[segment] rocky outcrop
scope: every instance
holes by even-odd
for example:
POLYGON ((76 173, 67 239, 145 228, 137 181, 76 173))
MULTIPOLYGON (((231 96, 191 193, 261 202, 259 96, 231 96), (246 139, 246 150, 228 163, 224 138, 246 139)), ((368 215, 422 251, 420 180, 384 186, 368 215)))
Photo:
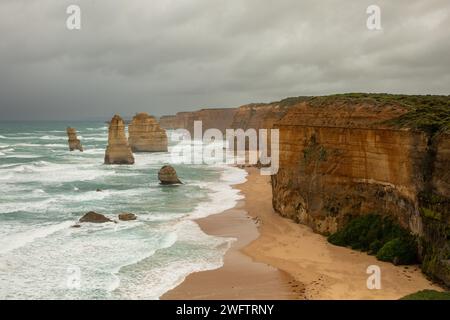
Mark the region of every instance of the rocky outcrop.
MULTIPOLYGON (((412 108, 401 101, 415 99, 407 97, 388 98, 369 95, 362 99, 333 97, 315 98, 299 102, 291 106, 285 116, 274 125, 280 130, 280 170, 272 177, 273 207, 279 214, 309 226, 319 233, 329 234, 341 229, 352 217, 374 213, 391 217, 420 238, 422 243, 421 254, 425 271, 450 285, 450 270, 449 266, 450 246, 448 236, 450 230, 449 217, 449 137, 447 133, 437 135, 433 132, 406 126, 394 126, 396 119, 409 119, 412 108)), ((419 123, 423 123, 427 115, 419 115, 419 123)))
POLYGON ((137 216, 135 214, 131 213, 120 213, 118 216, 119 220, 124 221, 129 221, 136 220, 137 218, 137 216))
POLYGON ((145 113, 140 113, 135 115, 128 127, 129 135, 128 141, 132 151, 135 152, 167 152, 168 148, 168 141, 166 131, 162 129, 155 118, 145 113))
POLYGON ((67 131, 68 138, 69 150, 72 151, 78 150, 82 152, 83 152, 83 148, 80 141, 77 137, 77 132, 75 128, 68 127, 66 131, 67 131))
POLYGON ((158 173, 158 178, 161 184, 163 185, 167 185, 182 184, 178 177, 175 169, 171 166, 166 165, 161 168, 158 173))
POLYGON ((83 216, 83 217, 79 219, 79 222, 84 223, 100 223, 113 222, 112 220, 108 218, 101 214, 92 211, 87 213, 83 216))
POLYGON ((112 118, 109 126, 109 130, 108 145, 105 154, 105 158, 104 160, 105 164, 134 164, 134 158, 125 133, 125 124, 123 120, 120 116, 116 115, 112 118))

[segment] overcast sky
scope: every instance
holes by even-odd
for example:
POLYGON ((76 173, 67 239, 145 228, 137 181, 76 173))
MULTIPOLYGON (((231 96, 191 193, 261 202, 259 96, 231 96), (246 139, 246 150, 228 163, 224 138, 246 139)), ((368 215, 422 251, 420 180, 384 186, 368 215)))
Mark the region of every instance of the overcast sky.
POLYGON ((207 107, 231 107, 253 102, 269 102, 290 96, 326 94, 348 92, 377 92, 431 94, 450 94, 450 0, 177 0, 0 0, 0 120, 45 119, 109 119, 115 112, 127 116, 139 111, 147 111, 157 116, 207 107), (382 31, 369 31, 366 26, 366 9, 371 3, 381 6, 382 31), (80 5, 82 12, 80 32, 66 29, 66 7, 71 4, 80 5))

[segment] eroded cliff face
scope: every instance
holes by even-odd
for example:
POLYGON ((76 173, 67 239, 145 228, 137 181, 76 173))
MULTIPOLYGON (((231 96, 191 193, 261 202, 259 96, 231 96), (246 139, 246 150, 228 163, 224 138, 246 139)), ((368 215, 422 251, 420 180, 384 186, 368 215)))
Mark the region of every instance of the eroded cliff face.
POLYGON ((167 152, 168 148, 168 141, 166 131, 162 129, 155 118, 145 113, 136 114, 128 127, 129 135, 128 141, 132 151, 135 152, 167 152))
POLYGON ((162 116, 159 120, 160 127, 167 130, 181 128, 182 125, 177 123, 178 119, 176 115, 164 115, 166 116, 162 116))
POLYGON ((193 118, 192 112, 180 112, 175 115, 170 115, 162 116, 160 119, 160 126, 166 130, 171 129, 186 129, 193 118))
POLYGON ((218 129, 225 135, 226 129, 242 129, 244 130, 253 129, 257 130, 262 129, 271 129, 274 123, 284 116, 289 107, 285 100, 267 104, 263 103, 257 104, 250 104, 235 108, 226 108, 206 109, 190 112, 180 112, 173 116, 162 116, 160 120, 161 127, 167 129, 176 129, 181 128, 189 130, 192 136, 194 129, 194 121, 202 121, 203 127, 203 131, 213 128, 218 129))
POLYGON ((209 129, 219 129, 224 135, 226 129, 229 129, 233 120, 236 110, 235 108, 220 108, 216 109, 203 109, 193 113, 191 118, 186 128, 190 131, 192 136, 194 129, 194 121, 202 121, 202 127, 204 132, 209 129))
POLYGON ((429 275, 438 280, 443 281, 446 285, 450 287, 450 169, 450 134, 446 131, 435 136, 429 147, 431 150, 431 155, 427 162, 430 171, 431 179, 427 180, 428 184, 425 189, 421 194, 419 199, 420 211, 423 223, 422 235, 419 247, 419 251, 422 258, 422 270, 429 275))
POLYGON ((227 128, 231 128, 231 124, 233 121, 236 110, 235 108, 217 108, 215 109, 206 109, 190 112, 180 112, 173 116, 162 116, 160 122, 162 127, 168 129, 187 129, 193 137, 194 131, 194 121, 202 121, 202 126, 203 132, 209 129, 219 129, 223 134, 227 128))
MULTIPOLYGON (((249 130, 255 130, 257 137, 257 145, 252 147, 246 137, 245 148, 246 151, 260 151, 261 143, 259 134, 261 129, 267 130, 267 134, 265 144, 267 147, 266 152, 269 157, 271 153, 270 147, 271 145, 271 130, 276 122, 280 120, 286 113, 289 106, 284 103, 284 101, 266 104, 250 104, 239 107, 234 117, 231 127, 233 129, 241 129, 250 134, 249 130)), ((238 147, 237 139, 234 139, 235 151, 238 147)))
POLYGON ((449 176, 450 142, 448 133, 433 136, 424 131, 396 128, 386 124, 388 119, 396 119, 409 111, 399 104, 384 103, 380 104, 368 101, 317 103, 312 100, 308 102, 301 102, 291 107, 285 116, 274 125, 280 130, 280 168, 277 174, 272 176, 273 202, 274 209, 281 215, 307 225, 322 234, 331 234, 342 228, 352 217, 373 213, 394 217, 400 224, 419 236, 422 244, 421 255, 425 265, 424 271, 450 285, 449 212, 449 176))
POLYGON ((278 103, 273 103, 271 104, 252 104, 246 105, 239 107, 234 117, 231 127, 235 129, 241 129, 245 130, 249 129, 253 129, 257 130, 262 129, 268 129, 272 128, 274 123, 283 117, 287 110, 287 106, 283 106, 278 103))
POLYGON ((109 127, 108 145, 105 154, 105 164, 134 164, 134 158, 125 133, 125 124, 123 120, 120 116, 116 115, 112 118, 109 127))
POLYGON ((68 138, 69 150, 72 151, 79 150, 79 151, 83 152, 83 148, 81 142, 77 137, 77 132, 75 128, 68 127, 66 131, 67 131, 68 138))

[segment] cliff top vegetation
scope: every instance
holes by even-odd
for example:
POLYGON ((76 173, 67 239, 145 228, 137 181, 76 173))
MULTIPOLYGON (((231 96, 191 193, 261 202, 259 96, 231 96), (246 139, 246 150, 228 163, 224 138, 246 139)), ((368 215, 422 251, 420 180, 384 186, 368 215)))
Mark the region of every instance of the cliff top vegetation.
POLYGON ((279 104, 285 106, 292 106, 302 102, 307 102, 314 107, 319 107, 337 103, 341 104, 345 103, 356 104, 364 102, 381 107, 388 105, 396 105, 406 108, 408 112, 397 118, 387 121, 386 124, 401 128, 408 128, 425 131, 431 134, 443 131, 450 131, 450 95, 412 95, 396 94, 374 93, 347 93, 345 94, 338 94, 325 96, 309 97, 302 96, 298 97, 291 97, 280 101, 279 104))

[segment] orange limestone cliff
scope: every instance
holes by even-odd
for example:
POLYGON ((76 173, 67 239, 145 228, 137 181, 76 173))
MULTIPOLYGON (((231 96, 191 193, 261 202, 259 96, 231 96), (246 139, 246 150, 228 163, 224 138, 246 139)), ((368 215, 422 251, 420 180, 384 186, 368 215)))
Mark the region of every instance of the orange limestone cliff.
MULTIPOLYGON (((270 155, 271 151, 270 149, 271 145, 271 129, 273 129, 275 123, 285 115, 289 107, 289 103, 290 99, 286 99, 279 102, 252 104, 242 106, 238 108, 231 125, 232 130, 242 129, 246 134, 250 134, 249 130, 254 129, 256 132, 258 141, 256 147, 257 150, 261 145, 261 141, 259 141, 259 130, 263 129, 267 129, 267 139, 266 143, 267 147, 267 155, 270 155)), ((249 150, 253 149, 247 140, 245 143, 245 150, 249 150)), ((236 138, 234 144, 236 149, 238 147, 236 138)))
POLYGON ((78 150, 82 152, 83 152, 83 148, 80 141, 77 137, 77 132, 75 128, 68 127, 66 131, 67 131, 68 138, 69 150, 72 151, 78 150))
POLYGON ((105 154, 105 164, 134 164, 134 158, 125 133, 125 124, 123 120, 120 116, 116 115, 112 118, 109 126, 109 130, 108 145, 105 154))
POLYGON ((135 115, 128 127, 129 135, 128 141, 132 151, 135 152, 167 152, 168 148, 168 139, 165 130, 161 128, 155 118, 145 113, 140 113, 135 115))
POLYGON ((236 109, 232 108, 215 108, 213 109, 204 109, 194 112, 188 121, 186 129, 190 131, 192 136, 194 129, 194 121, 202 121, 202 126, 203 132, 209 129, 216 129, 220 130, 225 135, 225 130, 230 128, 235 115, 236 109))
POLYGON ((353 217, 369 214, 378 214, 391 217, 420 238, 419 248, 424 272, 450 285, 450 280, 450 223, 449 200, 450 135, 443 129, 438 129, 431 121, 442 117, 428 116, 426 112, 443 112, 449 114, 450 97, 436 97, 444 106, 440 110, 430 98, 424 97, 374 95, 358 98, 345 96, 318 97, 296 103, 274 127, 280 129, 280 170, 272 178, 273 200, 274 209, 281 215, 307 225, 322 234, 331 234, 341 229, 353 217), (413 104, 421 99, 425 101, 422 110, 413 104))
POLYGON ((168 129, 187 129, 193 136, 194 130, 194 121, 202 121, 202 127, 203 131, 214 128, 218 129, 224 133, 226 129, 231 128, 231 124, 233 121, 236 110, 235 108, 214 108, 210 109, 206 109, 190 112, 180 112, 173 116, 162 116, 160 120, 161 127, 168 129))
POLYGON ((162 129, 171 130, 180 128, 184 127, 182 125, 178 123, 178 119, 176 115, 164 115, 166 116, 161 116, 159 120, 159 123, 162 129))

